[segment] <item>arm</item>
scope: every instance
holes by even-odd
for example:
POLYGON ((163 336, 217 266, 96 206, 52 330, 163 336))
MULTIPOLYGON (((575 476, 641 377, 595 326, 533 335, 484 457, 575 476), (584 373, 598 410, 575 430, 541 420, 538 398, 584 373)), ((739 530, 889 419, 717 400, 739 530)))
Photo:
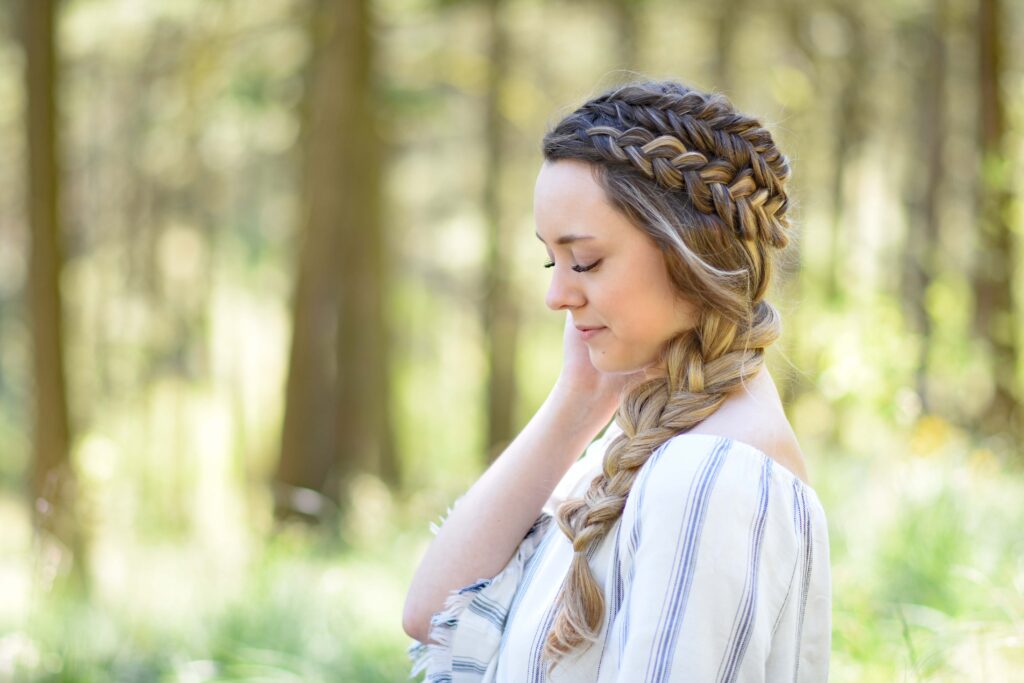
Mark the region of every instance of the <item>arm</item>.
POLYGON ((441 609, 449 592, 481 578, 494 575, 507 563, 560 480, 601 428, 605 426, 618 406, 619 393, 627 377, 598 374, 589 361, 588 352, 571 320, 568 315, 564 338, 565 360, 559 380, 541 407, 518 436, 491 465, 454 507, 429 547, 414 576, 407 596, 403 616, 403 627, 407 635, 426 643, 431 615, 441 609))
POLYGON ((600 416, 576 408, 569 393, 556 386, 542 406, 523 430, 452 509, 424 556, 412 580, 404 608, 403 627, 411 637, 426 643, 431 614, 441 609, 449 592, 480 578, 494 575, 505 565, 539 514, 558 482, 601 427, 600 416))

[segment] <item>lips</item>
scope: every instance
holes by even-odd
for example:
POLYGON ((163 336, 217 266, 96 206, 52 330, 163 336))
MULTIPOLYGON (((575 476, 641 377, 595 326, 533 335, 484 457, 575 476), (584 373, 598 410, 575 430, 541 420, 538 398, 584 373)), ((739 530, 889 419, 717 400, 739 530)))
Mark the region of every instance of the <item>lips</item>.
POLYGON ((606 329, 605 327, 598 327, 576 326, 576 328, 579 332, 583 341, 587 341, 606 329))

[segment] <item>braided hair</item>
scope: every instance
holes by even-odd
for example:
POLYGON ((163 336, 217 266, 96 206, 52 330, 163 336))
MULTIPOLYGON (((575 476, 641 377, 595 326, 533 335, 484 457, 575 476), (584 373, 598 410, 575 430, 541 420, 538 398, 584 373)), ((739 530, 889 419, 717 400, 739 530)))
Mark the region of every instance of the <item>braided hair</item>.
POLYGON ((698 324, 670 340, 661 351, 659 374, 630 387, 622 397, 615 419, 622 432, 609 444, 600 471, 582 497, 568 499, 557 508, 557 523, 574 548, 574 556, 556 602, 556 614, 543 650, 549 669, 583 642, 596 642, 604 620, 604 598, 587 561, 621 515, 637 473, 657 447, 675 435, 686 432, 716 411, 731 392, 762 369, 765 349, 781 335, 781 321, 776 309, 763 298, 771 281, 774 250, 788 244, 785 183, 790 173, 788 162, 775 145, 769 132, 755 119, 737 112, 723 95, 702 93, 673 81, 641 81, 618 86, 580 106, 545 135, 542 146, 545 161, 580 160, 592 164, 609 201, 660 247, 678 295, 699 304, 698 324))

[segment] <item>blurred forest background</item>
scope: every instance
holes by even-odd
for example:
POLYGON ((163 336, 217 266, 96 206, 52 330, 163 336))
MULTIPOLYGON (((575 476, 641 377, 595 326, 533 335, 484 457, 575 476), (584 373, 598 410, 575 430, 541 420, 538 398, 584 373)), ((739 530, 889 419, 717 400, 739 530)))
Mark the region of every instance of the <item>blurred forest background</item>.
POLYGON ((834 604, 832 681, 1009 681, 1024 668, 1024 455, 1021 451, 1021 162, 1024 157, 1024 40, 1024 3, 1008 0, 571 1, 503 0, 15 0, 0 11, 0 681, 397 681, 409 675, 400 612, 409 580, 435 521, 534 412, 558 374, 562 318, 543 306, 545 252, 532 234, 532 192, 544 130, 587 97, 633 74, 672 77, 724 94, 768 125, 791 160, 796 236, 773 293, 786 327, 769 360, 830 519, 834 604))

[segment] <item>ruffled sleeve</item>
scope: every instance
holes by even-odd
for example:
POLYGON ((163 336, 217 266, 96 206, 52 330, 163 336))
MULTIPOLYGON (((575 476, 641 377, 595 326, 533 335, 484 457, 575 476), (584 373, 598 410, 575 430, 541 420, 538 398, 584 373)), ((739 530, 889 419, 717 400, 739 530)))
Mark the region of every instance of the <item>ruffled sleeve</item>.
POLYGON ((414 640, 408 649, 408 656, 413 662, 410 678, 426 671, 425 681, 450 681, 456 683, 480 680, 495 656, 505 627, 509 609, 528 564, 543 539, 552 519, 551 515, 542 512, 528 531, 507 565, 492 578, 479 580, 451 592, 442 610, 432 615, 429 633, 430 644, 414 640))

